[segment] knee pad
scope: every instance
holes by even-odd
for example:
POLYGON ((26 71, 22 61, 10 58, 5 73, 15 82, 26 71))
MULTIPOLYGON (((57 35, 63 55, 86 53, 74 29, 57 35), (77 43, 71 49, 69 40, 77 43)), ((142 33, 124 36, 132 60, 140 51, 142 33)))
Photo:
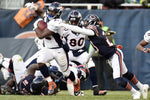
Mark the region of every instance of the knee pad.
POLYGON ((129 71, 122 76, 128 79, 129 80, 133 80, 131 79, 135 76, 130 72, 129 71))
POLYGON ((116 78, 115 81, 116 82, 118 86, 120 86, 124 88, 126 87, 127 83, 124 79, 120 77, 121 78, 116 78))

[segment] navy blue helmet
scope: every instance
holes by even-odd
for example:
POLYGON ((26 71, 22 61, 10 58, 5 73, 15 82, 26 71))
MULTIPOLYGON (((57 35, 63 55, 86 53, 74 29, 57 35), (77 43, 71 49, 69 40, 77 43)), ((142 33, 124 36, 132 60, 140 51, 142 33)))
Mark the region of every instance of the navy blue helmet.
POLYGON ((82 19, 82 16, 80 12, 76 10, 74 10, 70 12, 68 16, 68 20, 70 25, 71 23, 72 22, 76 22, 76 25, 79 25, 82 19))
POLYGON ((49 6, 47 10, 48 16, 48 17, 53 18, 59 18, 61 16, 63 9, 60 3, 56 2, 52 2, 49 6), (50 11, 52 11, 56 14, 54 15, 50 14, 50 11))
POLYGON ((34 94, 40 94, 41 93, 43 88, 46 87, 48 87, 48 83, 45 79, 40 76, 41 77, 36 77, 32 82, 30 85, 30 91, 34 94))
POLYGON ((93 14, 91 14, 87 15, 84 19, 84 24, 85 26, 90 25, 99 25, 100 19, 97 15, 93 14))

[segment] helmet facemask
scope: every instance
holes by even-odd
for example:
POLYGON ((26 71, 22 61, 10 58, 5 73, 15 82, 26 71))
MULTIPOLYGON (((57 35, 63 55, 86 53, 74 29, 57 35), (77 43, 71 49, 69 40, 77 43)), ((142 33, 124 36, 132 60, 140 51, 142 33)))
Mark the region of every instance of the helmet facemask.
POLYGON ((69 24, 74 25, 80 26, 81 24, 82 16, 80 12, 76 10, 73 10, 73 12, 72 10, 68 16, 68 18, 69 24))
POLYGON ((61 16, 63 9, 61 5, 57 2, 54 2, 48 7, 47 12, 49 20, 53 19, 58 18, 61 16))

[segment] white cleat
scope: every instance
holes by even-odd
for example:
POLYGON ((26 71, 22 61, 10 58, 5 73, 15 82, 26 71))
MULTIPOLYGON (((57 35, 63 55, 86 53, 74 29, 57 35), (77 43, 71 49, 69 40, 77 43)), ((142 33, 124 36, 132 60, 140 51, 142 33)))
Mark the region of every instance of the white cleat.
POLYGON ((141 93, 137 91, 136 93, 132 94, 134 100, 140 99, 141 93))
POLYGON ((1 71, 3 75, 4 80, 7 80, 10 76, 10 74, 7 69, 2 67, 1 70, 1 71))
POLYGON ((1 64, 3 60, 3 56, 0 52, 0 64, 1 64))
POLYGON ((147 99, 149 86, 148 84, 144 84, 142 89, 141 92, 143 96, 143 99, 147 99))
POLYGON ((70 95, 74 95, 74 85, 72 81, 68 78, 67 81, 67 86, 68 92, 70 95))

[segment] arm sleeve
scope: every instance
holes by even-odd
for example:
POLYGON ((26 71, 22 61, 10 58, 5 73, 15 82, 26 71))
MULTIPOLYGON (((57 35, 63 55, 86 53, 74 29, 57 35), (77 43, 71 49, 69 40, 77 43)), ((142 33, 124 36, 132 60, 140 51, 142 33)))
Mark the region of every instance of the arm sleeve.
POLYGON ((64 26, 65 28, 75 32, 80 33, 85 35, 92 36, 94 35, 94 31, 89 29, 81 28, 77 26, 73 25, 66 24, 62 24, 63 28, 64 26))

